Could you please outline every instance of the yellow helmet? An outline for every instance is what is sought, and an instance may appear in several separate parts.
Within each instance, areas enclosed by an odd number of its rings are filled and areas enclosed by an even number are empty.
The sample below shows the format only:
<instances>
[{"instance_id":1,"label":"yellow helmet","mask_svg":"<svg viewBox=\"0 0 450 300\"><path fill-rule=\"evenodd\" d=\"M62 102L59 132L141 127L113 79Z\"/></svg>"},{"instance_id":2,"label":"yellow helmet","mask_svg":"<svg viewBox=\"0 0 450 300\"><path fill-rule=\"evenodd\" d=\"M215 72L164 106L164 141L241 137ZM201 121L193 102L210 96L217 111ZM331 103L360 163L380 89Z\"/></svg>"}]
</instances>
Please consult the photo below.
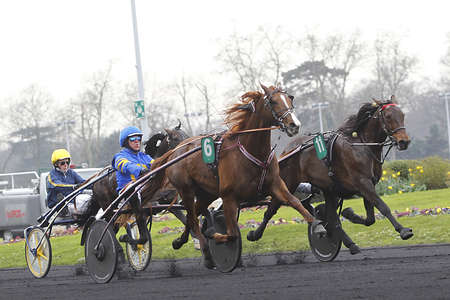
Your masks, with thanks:
<instances>
[{"instance_id":1,"label":"yellow helmet","mask_svg":"<svg viewBox=\"0 0 450 300\"><path fill-rule=\"evenodd\" d=\"M55 150L54 150L51 157L51 161L53 165L59 160L66 159L71 159L71 156L69 152L65 149L57 149Z\"/></svg>"}]
</instances>

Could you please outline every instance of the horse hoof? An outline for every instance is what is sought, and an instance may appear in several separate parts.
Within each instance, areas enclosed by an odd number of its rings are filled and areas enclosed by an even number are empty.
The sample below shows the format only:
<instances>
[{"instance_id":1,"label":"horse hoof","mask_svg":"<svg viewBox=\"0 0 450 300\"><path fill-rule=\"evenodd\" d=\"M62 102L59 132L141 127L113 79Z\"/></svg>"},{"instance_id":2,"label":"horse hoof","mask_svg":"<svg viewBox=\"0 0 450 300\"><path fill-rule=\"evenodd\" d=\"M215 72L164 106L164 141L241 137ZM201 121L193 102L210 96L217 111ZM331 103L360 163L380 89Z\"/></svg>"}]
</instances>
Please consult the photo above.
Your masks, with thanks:
<instances>
[{"instance_id":1,"label":"horse hoof","mask_svg":"<svg viewBox=\"0 0 450 300\"><path fill-rule=\"evenodd\" d=\"M402 240L406 240L410 238L414 235L411 228L404 228L400 231L400 235L402 239Z\"/></svg>"},{"instance_id":2,"label":"horse hoof","mask_svg":"<svg viewBox=\"0 0 450 300\"><path fill-rule=\"evenodd\" d=\"M177 250L181 248L183 244L181 240L181 239L178 238L172 241L172 245L173 249Z\"/></svg>"},{"instance_id":3,"label":"horse hoof","mask_svg":"<svg viewBox=\"0 0 450 300\"><path fill-rule=\"evenodd\" d=\"M249 231L247 235L247 240L250 241L256 241L258 240L256 236L256 232L252 230L253 231Z\"/></svg>"},{"instance_id":4,"label":"horse hoof","mask_svg":"<svg viewBox=\"0 0 450 300\"><path fill-rule=\"evenodd\" d=\"M205 236L210 239L213 239L213 237L216 232L216 231L214 227L211 227L207 228L204 232L204 236Z\"/></svg>"},{"instance_id":5,"label":"horse hoof","mask_svg":"<svg viewBox=\"0 0 450 300\"><path fill-rule=\"evenodd\" d=\"M204 262L203 263L206 268L211 269L215 269L216 267L215 263L211 260L213 259L208 259L204 258Z\"/></svg>"},{"instance_id":6,"label":"horse hoof","mask_svg":"<svg viewBox=\"0 0 450 300\"><path fill-rule=\"evenodd\" d=\"M353 255L360 253L361 253L361 251L359 247L355 244L352 244L349 249L350 250L350 254Z\"/></svg>"},{"instance_id":7,"label":"horse hoof","mask_svg":"<svg viewBox=\"0 0 450 300\"><path fill-rule=\"evenodd\" d=\"M210 269L214 269L216 268L216 264L215 264L209 251L209 249L203 249L202 253L203 255L203 263L206 268Z\"/></svg>"},{"instance_id":8,"label":"horse hoof","mask_svg":"<svg viewBox=\"0 0 450 300\"><path fill-rule=\"evenodd\" d=\"M342 216L347 219L349 220L354 216L354 212L352 208L350 207L345 208L342 212Z\"/></svg>"}]
</instances>

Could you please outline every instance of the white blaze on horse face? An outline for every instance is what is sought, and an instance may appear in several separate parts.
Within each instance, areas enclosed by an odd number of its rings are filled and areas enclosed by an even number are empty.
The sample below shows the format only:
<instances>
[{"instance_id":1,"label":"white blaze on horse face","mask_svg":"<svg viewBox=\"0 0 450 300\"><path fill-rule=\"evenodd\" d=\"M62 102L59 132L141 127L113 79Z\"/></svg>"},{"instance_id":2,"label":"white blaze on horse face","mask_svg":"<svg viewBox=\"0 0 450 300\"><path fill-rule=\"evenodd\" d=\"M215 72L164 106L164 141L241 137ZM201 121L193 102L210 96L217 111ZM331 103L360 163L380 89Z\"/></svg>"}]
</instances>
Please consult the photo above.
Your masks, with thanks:
<instances>
[{"instance_id":1,"label":"white blaze on horse face","mask_svg":"<svg viewBox=\"0 0 450 300\"><path fill-rule=\"evenodd\" d=\"M291 113L290 112L291 116L291 117L293 121L296 126L301 127L301 123L294 113L292 111ZM287 98L285 94L281 94L280 96L282 99L287 109L290 109L289 104L288 106Z\"/></svg>"},{"instance_id":2,"label":"white blaze on horse face","mask_svg":"<svg viewBox=\"0 0 450 300\"><path fill-rule=\"evenodd\" d=\"M287 99L285 94L280 94L280 96L284 103L287 109L291 109L290 108L288 104Z\"/></svg>"},{"instance_id":3,"label":"white blaze on horse face","mask_svg":"<svg viewBox=\"0 0 450 300\"><path fill-rule=\"evenodd\" d=\"M299 127L299 128L301 127L301 123L294 113L292 112L290 113L293 121L295 125Z\"/></svg>"}]
</instances>

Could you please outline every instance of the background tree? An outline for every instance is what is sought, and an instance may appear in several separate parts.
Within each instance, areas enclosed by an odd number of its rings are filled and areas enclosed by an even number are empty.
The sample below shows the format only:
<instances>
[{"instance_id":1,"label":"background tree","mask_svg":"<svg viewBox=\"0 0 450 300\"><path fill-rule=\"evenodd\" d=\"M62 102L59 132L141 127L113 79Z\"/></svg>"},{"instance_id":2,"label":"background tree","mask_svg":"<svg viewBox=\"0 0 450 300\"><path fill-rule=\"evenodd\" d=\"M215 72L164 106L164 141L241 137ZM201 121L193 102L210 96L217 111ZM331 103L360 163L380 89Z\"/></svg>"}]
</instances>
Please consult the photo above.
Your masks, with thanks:
<instances>
[{"instance_id":1,"label":"background tree","mask_svg":"<svg viewBox=\"0 0 450 300\"><path fill-rule=\"evenodd\" d=\"M77 127L74 132L81 142L81 146L82 156L86 158L87 162L90 166L94 165L100 152L100 139L103 128L106 124L104 119L107 114L107 109L111 107L106 105L108 103L113 103L112 88L112 76L111 74L112 66L111 62L106 69L95 73L86 83L84 90L80 94L77 99L72 101L72 115L76 122Z\"/></svg>"},{"instance_id":2,"label":"background tree","mask_svg":"<svg viewBox=\"0 0 450 300\"><path fill-rule=\"evenodd\" d=\"M25 170L43 168L49 166L49 148L55 144L55 130L52 123L55 115L54 109L53 100L50 94L37 85L34 84L21 91L17 97L10 103L6 117L6 125L12 131L9 135L8 142L10 149L9 159L4 162L3 169L6 170L10 164Z\"/></svg>"},{"instance_id":3,"label":"background tree","mask_svg":"<svg viewBox=\"0 0 450 300\"><path fill-rule=\"evenodd\" d=\"M406 84L418 62L417 58L406 53L401 48L401 40L392 35L386 34L382 38L378 38L375 42L374 47L376 59L375 70L377 86L379 93L378 97L382 99L386 99L390 97L390 95L395 95L400 102L402 101L404 90L406 88Z\"/></svg>"},{"instance_id":4,"label":"background tree","mask_svg":"<svg viewBox=\"0 0 450 300\"><path fill-rule=\"evenodd\" d=\"M294 68L282 73L284 83L288 88L292 92L302 101L301 111L304 111L303 115L313 113L309 111L307 113L303 104L310 104L327 101L330 105L330 110L334 114L326 114L324 117L325 121L329 123L329 127L336 127L345 117L345 108L347 105L347 88L350 75L356 67L358 67L366 50L361 42L359 33L355 33L347 37L340 34L329 35L322 39L310 32L300 43L302 52L307 59Z\"/></svg>"},{"instance_id":5,"label":"background tree","mask_svg":"<svg viewBox=\"0 0 450 300\"><path fill-rule=\"evenodd\" d=\"M191 124L191 118L192 114L190 112L189 97L189 93L191 86L190 80L186 79L184 73L179 81L179 82L175 83L175 89L178 96L181 101L182 101L184 110L184 115L187 127L187 133L192 136L194 133L193 128Z\"/></svg>"},{"instance_id":6,"label":"background tree","mask_svg":"<svg viewBox=\"0 0 450 300\"><path fill-rule=\"evenodd\" d=\"M198 81L194 84L198 91L201 95L204 100L205 104L205 121L204 132L208 132L210 129L211 124L210 111L210 104L211 106L210 96L208 88L208 86L203 82Z\"/></svg>"},{"instance_id":7,"label":"background tree","mask_svg":"<svg viewBox=\"0 0 450 300\"><path fill-rule=\"evenodd\" d=\"M216 58L223 67L221 73L233 77L236 83L229 90L229 96L235 96L251 90L260 90L260 83L271 84L275 85L281 81L281 72L287 64L287 55L288 51L295 51L292 46L294 44L292 40L287 38L280 26L272 30L268 28L260 27L257 31L246 35L241 35L235 32L221 42L221 49Z\"/></svg>"}]
</instances>

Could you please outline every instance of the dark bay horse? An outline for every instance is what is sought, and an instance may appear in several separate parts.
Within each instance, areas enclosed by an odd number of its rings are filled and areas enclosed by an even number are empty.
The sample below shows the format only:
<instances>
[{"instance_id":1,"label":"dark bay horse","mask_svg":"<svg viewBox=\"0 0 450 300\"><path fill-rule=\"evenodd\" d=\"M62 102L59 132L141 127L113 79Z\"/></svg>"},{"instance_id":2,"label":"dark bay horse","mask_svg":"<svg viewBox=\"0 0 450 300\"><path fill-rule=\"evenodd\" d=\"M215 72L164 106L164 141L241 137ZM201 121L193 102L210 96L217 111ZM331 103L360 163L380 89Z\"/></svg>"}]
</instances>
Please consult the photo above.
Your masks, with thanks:
<instances>
[{"instance_id":1,"label":"dark bay horse","mask_svg":"<svg viewBox=\"0 0 450 300\"><path fill-rule=\"evenodd\" d=\"M181 128L181 121L177 126L172 129L165 129L165 133L158 133L149 138L149 140L144 143L144 152L155 159L161 156L169 150L174 148L182 141L189 137ZM90 209L90 215L95 215L101 207L104 211L118 195L116 190L117 186L116 177L116 173L114 172L108 176L94 184L93 189L92 207ZM173 189L167 189L154 196L157 197L171 199L177 192ZM110 215L105 216L107 220L112 216L113 212L111 211ZM161 199L152 199L156 201Z\"/></svg>"},{"instance_id":2,"label":"dark bay horse","mask_svg":"<svg viewBox=\"0 0 450 300\"><path fill-rule=\"evenodd\" d=\"M226 242L239 237L237 219L240 202L249 202L258 200L267 195L272 195L284 203L288 203L301 213L309 223L313 223L318 233L326 232L324 228L303 206L299 200L290 193L279 174L278 163L270 144L271 135L269 130L272 125L280 126L290 137L297 134L301 123L293 113L293 97L277 87L260 85L265 92L248 92L242 96L242 102L232 105L226 112L225 123L229 124L232 128L219 138L221 142L216 177L213 171L202 160L202 154L198 152L191 155L166 169L165 174L171 183L177 190L187 211L187 225L181 237L173 241L173 245L176 250L187 242L190 228L199 239L206 266L211 268L213 264L205 237L200 232L199 224L197 216L201 214L205 215L208 205L218 198L222 198L227 231L225 235L212 231L207 235L218 243ZM200 145L200 137L194 137L186 140L175 149L164 155L152 165L152 170ZM153 192L164 179L164 172L159 172L142 192L143 201L151 197Z\"/></svg>"},{"instance_id":3,"label":"dark bay horse","mask_svg":"<svg viewBox=\"0 0 450 300\"><path fill-rule=\"evenodd\" d=\"M144 152L150 156L155 159L160 157L164 154L169 150L173 149L182 141L190 137L189 135L181 129L181 121L178 120L179 124L172 129L164 129L166 133L158 133L150 137L148 141L144 143L145 147L144 148Z\"/></svg>"},{"instance_id":4,"label":"dark bay horse","mask_svg":"<svg viewBox=\"0 0 450 300\"><path fill-rule=\"evenodd\" d=\"M350 207L343 210L342 215L352 222L369 226L375 222L374 207L378 209L392 224L403 240L413 237L412 229L404 227L394 218L388 206L376 193L375 186L381 178L383 160L383 145L388 137L399 150L406 150L410 142L404 126L404 114L396 103L393 96L391 100L383 102L376 101L362 105L357 114L350 116L347 120L330 138L335 137L331 153L330 166L319 160L312 145L310 136L300 136L287 147L280 159L280 174L291 192L295 191L300 182L309 182L321 189L325 195L326 219L333 226L337 226L343 242L346 247L350 248L352 254L358 253L359 249L345 233L338 224L337 205L339 197L346 198L355 195L363 196L367 218L356 215ZM258 240L262 235L268 222L276 212L283 202L274 197L264 215L263 223L254 231L249 232L247 238L252 241Z\"/></svg>"}]
</instances>

